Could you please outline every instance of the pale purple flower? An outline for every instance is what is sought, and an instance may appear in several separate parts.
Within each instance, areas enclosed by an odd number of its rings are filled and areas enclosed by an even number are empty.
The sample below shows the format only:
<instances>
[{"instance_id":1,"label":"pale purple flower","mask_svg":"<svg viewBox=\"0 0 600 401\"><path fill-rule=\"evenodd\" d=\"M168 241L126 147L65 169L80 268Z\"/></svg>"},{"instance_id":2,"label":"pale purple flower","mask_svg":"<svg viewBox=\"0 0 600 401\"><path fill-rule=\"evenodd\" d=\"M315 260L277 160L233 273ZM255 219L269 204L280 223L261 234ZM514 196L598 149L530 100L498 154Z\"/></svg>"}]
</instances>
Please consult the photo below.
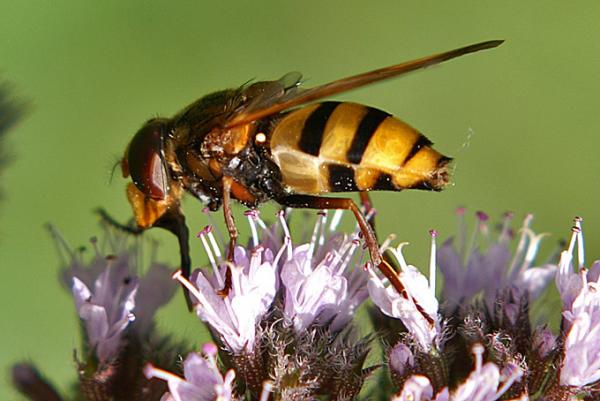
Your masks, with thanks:
<instances>
[{"instance_id":1,"label":"pale purple flower","mask_svg":"<svg viewBox=\"0 0 600 401\"><path fill-rule=\"evenodd\" d=\"M593 264L591 274L584 268L583 251L583 239L581 229L581 220L578 219L574 228L569 248L561 253L560 268L557 277L557 283L563 302L563 329L567 335L564 341L564 357L560 370L560 384L565 386L582 387L600 380L600 284L597 276L598 262ZM578 250L580 268L578 272L573 272L572 261L576 241L580 245Z\"/></svg>"},{"instance_id":2,"label":"pale purple flower","mask_svg":"<svg viewBox=\"0 0 600 401\"><path fill-rule=\"evenodd\" d=\"M429 380L426 376L418 375L413 375L405 381L404 385L400 393L391 398L391 401L447 401L449 396L447 387L445 388L433 397L433 389Z\"/></svg>"},{"instance_id":3,"label":"pale purple flower","mask_svg":"<svg viewBox=\"0 0 600 401\"><path fill-rule=\"evenodd\" d=\"M371 268L369 269L370 277L368 284L369 293L376 306L386 315L401 320L409 332L424 350L429 350L439 339L440 329L440 318L438 314L438 302L435 296L435 252L432 252L432 258L430 264L430 277L429 281L416 267L407 264L401 252L402 248L407 243L402 243L396 248L388 248L397 260L401 268L398 276L405 288L405 292L401 294L385 279L380 278L377 272ZM436 233L432 231L432 249L435 250L435 239Z\"/></svg>"},{"instance_id":4,"label":"pale purple flower","mask_svg":"<svg viewBox=\"0 0 600 401\"><path fill-rule=\"evenodd\" d=\"M219 371L216 360L217 349L214 344L206 344L203 348L203 356L196 353L190 353L183 362L183 378L164 370L157 368L150 364L145 365L144 372L148 379L155 378L161 379L167 381L169 390L160 400L165 401L169 400L180 401L230 401L234 399L233 394L233 389L235 374L233 370L228 370L224 375Z\"/></svg>"},{"instance_id":5,"label":"pale purple flower","mask_svg":"<svg viewBox=\"0 0 600 401\"><path fill-rule=\"evenodd\" d=\"M536 352L540 358L544 358L548 357L551 353L557 349L557 338L551 331L548 327L538 327L533 334L532 343L532 349L536 351Z\"/></svg>"},{"instance_id":6,"label":"pale purple flower","mask_svg":"<svg viewBox=\"0 0 600 401\"><path fill-rule=\"evenodd\" d=\"M491 238L487 224L488 216L482 212L477 212L478 224L467 244L463 220L464 209L459 209L460 228L458 245L454 239L447 240L438 251L438 263L445 280L443 297L449 308L453 309L468 302L478 294L482 294L489 311L493 309L499 292L506 288L514 288L521 295L528 294L529 299L535 300L551 281L557 269L556 265L549 263L533 267L541 239L546 234L536 234L529 228L533 216L529 215L524 220L516 250L513 255L509 248L512 232L510 228L511 214L505 214L501 232L496 239ZM487 250L483 251L480 243L487 243Z\"/></svg>"},{"instance_id":7,"label":"pale purple flower","mask_svg":"<svg viewBox=\"0 0 600 401\"><path fill-rule=\"evenodd\" d=\"M311 242L293 247L291 241L287 241L288 257L284 262L280 273L282 284L285 288L284 301L284 315L293 325L297 332L301 332L313 324L323 324L331 322L330 329L334 332L344 327L352 318L356 309L367 297L365 286L368 277L355 265L361 262L361 257L356 258L355 253L360 244L358 239L352 239L344 235L336 235L329 238L322 230L326 222L326 215L320 215L315 226ZM285 224L282 218L281 224Z\"/></svg>"},{"instance_id":8,"label":"pale purple flower","mask_svg":"<svg viewBox=\"0 0 600 401\"><path fill-rule=\"evenodd\" d=\"M72 291L79 317L83 320L85 326L86 334L90 348L95 350L97 356L101 363L109 362L118 356L118 352L122 344L122 339L127 327L135 318L132 312L135 306L135 297L138 287L138 281L126 275L126 271L113 269L109 266L95 281L92 290L76 277L73 278Z\"/></svg>"},{"instance_id":9,"label":"pale purple flower","mask_svg":"<svg viewBox=\"0 0 600 401\"><path fill-rule=\"evenodd\" d=\"M170 271L166 266L154 263L150 267L149 271L141 278L137 277L132 266L130 252L122 252L115 256L102 256L98 250L97 255L90 263L86 264L79 260L71 251L67 250L72 256L71 264L64 272L65 278L70 285L78 314L83 321L90 348L94 350L101 363L107 362L115 358L122 345L123 336L129 327L139 334L147 333L152 325L156 310L168 302L172 297L176 288L169 279ZM67 246L61 242L62 246Z\"/></svg>"},{"instance_id":10,"label":"pale purple flower","mask_svg":"<svg viewBox=\"0 0 600 401\"><path fill-rule=\"evenodd\" d=\"M588 385L600 380L600 314L597 310L595 313L580 312L572 323L565 340L564 351L565 356L560 369L560 381L561 385L581 387Z\"/></svg>"},{"instance_id":11,"label":"pale purple flower","mask_svg":"<svg viewBox=\"0 0 600 401\"><path fill-rule=\"evenodd\" d=\"M391 369L393 373L398 375L403 376L413 368L415 364L415 357L412 351L406 344L400 342L394 346L389 354L389 364Z\"/></svg>"},{"instance_id":12,"label":"pale purple flower","mask_svg":"<svg viewBox=\"0 0 600 401\"><path fill-rule=\"evenodd\" d=\"M589 272L584 267L584 252L583 235L581 227L581 218L575 218L575 224L572 228L572 233L568 248L561 252L558 272L556 276L556 285L559 291L563 305L563 311L573 312L575 299L579 296L587 281L598 281L600 263L595 262ZM576 245L578 253L578 264L577 271L574 271L573 260Z\"/></svg>"},{"instance_id":13,"label":"pale purple flower","mask_svg":"<svg viewBox=\"0 0 600 401\"><path fill-rule=\"evenodd\" d=\"M213 273L209 275L197 269L191 280L195 289L192 293L197 297L199 303L196 309L198 316L210 325L230 351L238 353L244 350L253 351L256 333L256 326L268 311L280 286L284 289L283 316L299 332L314 324L328 324L331 331L338 331L350 321L358 307L367 297L366 283L367 275L353 266L361 262L362 250L359 256L355 255L359 242L341 234L332 235L339 220L339 213L334 214L330 227L326 226L326 213L321 213L314 228L312 237L309 243L294 246L283 213L278 213L278 224L284 234L281 240L276 237L276 224L268 228L255 211L246 212L252 233L252 250L248 253L244 247L236 247L233 264L223 262L222 253L208 228L199 233L211 262ZM233 288L225 298L216 294L225 286L225 269L231 267ZM259 241L258 226L263 229L263 241Z\"/></svg>"},{"instance_id":14,"label":"pale purple flower","mask_svg":"<svg viewBox=\"0 0 600 401\"><path fill-rule=\"evenodd\" d=\"M522 369L516 365L510 365L503 369L491 362L483 363L484 347L477 343L472 349L475 359L475 368L464 381L451 391L444 387L434 395L431 383L427 377L420 375L412 375L405 381L400 393L390 400L394 401L494 401L500 399L511 387L516 382L520 381L524 373ZM523 394L519 400L528 400L527 395Z\"/></svg>"},{"instance_id":15,"label":"pale purple flower","mask_svg":"<svg viewBox=\"0 0 600 401\"><path fill-rule=\"evenodd\" d=\"M196 299L195 310L201 320L208 323L219 336L224 345L233 353L251 352L255 344L256 336L256 325L268 311L277 291L277 263L271 250L258 246L249 252L239 246L234 249L234 264L222 263L217 265L214 255L220 256L220 252L211 237L209 226L198 235L203 239L214 272L210 274L198 269L193 274L190 281L185 280L180 274L173 276L182 282ZM230 269L232 286L225 297L218 293L225 287L226 269ZM207 236L210 240L211 246L206 240Z\"/></svg>"},{"instance_id":16,"label":"pale purple flower","mask_svg":"<svg viewBox=\"0 0 600 401\"><path fill-rule=\"evenodd\" d=\"M478 344L473 347L473 353L475 357L475 368L470 374L464 382L451 392L450 401L494 401L499 399L515 382L520 380L523 375L523 371L518 366L513 365L502 370L495 364L491 362L483 364L483 355L484 347Z\"/></svg>"}]
</instances>

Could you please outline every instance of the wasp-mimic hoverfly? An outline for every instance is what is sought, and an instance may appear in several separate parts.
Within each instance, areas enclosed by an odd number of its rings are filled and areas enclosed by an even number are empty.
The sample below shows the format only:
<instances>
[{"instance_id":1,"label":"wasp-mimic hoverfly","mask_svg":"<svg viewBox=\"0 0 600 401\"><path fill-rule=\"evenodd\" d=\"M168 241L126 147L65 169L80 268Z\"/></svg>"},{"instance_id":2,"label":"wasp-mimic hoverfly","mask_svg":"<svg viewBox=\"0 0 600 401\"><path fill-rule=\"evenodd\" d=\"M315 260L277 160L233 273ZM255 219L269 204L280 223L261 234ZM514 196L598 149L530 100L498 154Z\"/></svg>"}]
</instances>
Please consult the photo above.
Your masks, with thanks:
<instances>
[{"instance_id":1,"label":"wasp-mimic hoverfly","mask_svg":"<svg viewBox=\"0 0 600 401\"><path fill-rule=\"evenodd\" d=\"M189 234L180 204L183 193L187 192L204 202L213 212L222 205L230 239L228 258L232 260L237 234L231 208L231 200L235 199L252 208L265 201L273 200L286 207L324 209L345 209L353 212L367 245L372 261L401 293L403 286L394 270L381 256L373 229L353 200L339 197L323 197L329 193L358 191L365 202L367 192L373 190L425 189L439 191L447 184L449 158L434 150L425 136L399 119L381 110L354 103L326 101L315 103L311 102L378 81L400 75L470 53L499 46L504 41L497 40L480 43L353 76L309 89L300 88L301 74L290 73L275 81L258 82L204 96L171 118L154 118L145 123L132 139L121 162L123 175L133 181L127 185L127 195L135 217L136 227L120 225L103 211L102 216L112 224L134 233L139 233L151 227L161 227L175 234L179 241L182 273L186 279L190 275Z\"/></svg>"}]
</instances>

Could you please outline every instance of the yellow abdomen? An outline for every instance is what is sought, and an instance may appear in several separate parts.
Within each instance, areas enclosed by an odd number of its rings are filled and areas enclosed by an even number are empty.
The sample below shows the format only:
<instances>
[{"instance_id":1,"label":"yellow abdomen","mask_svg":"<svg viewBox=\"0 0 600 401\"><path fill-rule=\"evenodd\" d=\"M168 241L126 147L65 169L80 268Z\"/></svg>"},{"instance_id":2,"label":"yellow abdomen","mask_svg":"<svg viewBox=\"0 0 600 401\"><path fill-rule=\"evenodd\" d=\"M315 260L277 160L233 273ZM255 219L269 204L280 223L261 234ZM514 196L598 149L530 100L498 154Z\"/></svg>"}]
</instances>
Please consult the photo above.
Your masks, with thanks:
<instances>
[{"instance_id":1,"label":"yellow abdomen","mask_svg":"<svg viewBox=\"0 0 600 401\"><path fill-rule=\"evenodd\" d=\"M450 159L431 148L431 142L423 135L402 121L380 110L358 104L345 102L324 102L307 106L289 113L279 121L271 132L270 147L273 159L282 171L284 184L295 193L313 195L331 192L382 190L400 190L410 188L440 190L449 182L447 169Z\"/></svg>"}]
</instances>

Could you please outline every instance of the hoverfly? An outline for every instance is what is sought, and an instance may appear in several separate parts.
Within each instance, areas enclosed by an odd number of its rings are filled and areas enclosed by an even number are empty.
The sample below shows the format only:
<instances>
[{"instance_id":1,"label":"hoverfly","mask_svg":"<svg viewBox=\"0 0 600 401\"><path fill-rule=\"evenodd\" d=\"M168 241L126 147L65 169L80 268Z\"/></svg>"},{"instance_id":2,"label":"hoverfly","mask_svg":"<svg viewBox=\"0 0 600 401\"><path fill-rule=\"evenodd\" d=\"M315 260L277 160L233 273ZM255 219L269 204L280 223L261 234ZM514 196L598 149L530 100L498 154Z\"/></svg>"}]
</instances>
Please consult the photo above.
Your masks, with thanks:
<instances>
[{"instance_id":1,"label":"hoverfly","mask_svg":"<svg viewBox=\"0 0 600 401\"><path fill-rule=\"evenodd\" d=\"M132 139L121 162L124 177L132 177L127 187L127 197L133 209L136 227L121 225L102 211L103 217L112 224L136 234L151 227L161 227L173 233L179 241L182 275L189 278L190 264L188 239L189 233L180 204L183 193L187 192L205 203L213 212L222 206L230 238L228 259L232 260L237 234L230 202L233 198L252 208L265 201L273 200L286 207L324 209L344 209L352 211L364 236L372 261L399 291L403 287L393 269L381 256L374 232L357 205L349 198L322 196L334 192L360 192L364 201L367 191L417 189L440 191L447 183L449 158L434 150L425 136L399 119L378 109L347 102L311 102L378 81L400 75L470 53L499 46L502 40L484 42L353 76L310 89L302 89L300 73L290 73L275 81L259 82L206 95L171 118L154 118L145 123Z\"/></svg>"}]
</instances>

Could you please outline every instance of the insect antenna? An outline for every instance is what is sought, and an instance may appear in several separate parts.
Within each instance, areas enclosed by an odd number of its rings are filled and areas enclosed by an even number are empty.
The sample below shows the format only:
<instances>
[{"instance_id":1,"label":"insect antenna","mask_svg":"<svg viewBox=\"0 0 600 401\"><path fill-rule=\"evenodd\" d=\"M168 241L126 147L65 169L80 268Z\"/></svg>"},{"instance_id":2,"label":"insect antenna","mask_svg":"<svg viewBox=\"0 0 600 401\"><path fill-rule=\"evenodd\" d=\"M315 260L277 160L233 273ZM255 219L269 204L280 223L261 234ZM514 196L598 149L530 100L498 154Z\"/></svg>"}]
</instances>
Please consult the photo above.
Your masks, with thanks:
<instances>
[{"instance_id":1,"label":"insect antenna","mask_svg":"<svg viewBox=\"0 0 600 401\"><path fill-rule=\"evenodd\" d=\"M121 158L116 155L112 157L113 161L109 162L111 163L109 168L110 168L109 172L108 179L107 178L108 185L112 185L112 182L114 177L115 171L117 168L121 163Z\"/></svg>"}]
</instances>

